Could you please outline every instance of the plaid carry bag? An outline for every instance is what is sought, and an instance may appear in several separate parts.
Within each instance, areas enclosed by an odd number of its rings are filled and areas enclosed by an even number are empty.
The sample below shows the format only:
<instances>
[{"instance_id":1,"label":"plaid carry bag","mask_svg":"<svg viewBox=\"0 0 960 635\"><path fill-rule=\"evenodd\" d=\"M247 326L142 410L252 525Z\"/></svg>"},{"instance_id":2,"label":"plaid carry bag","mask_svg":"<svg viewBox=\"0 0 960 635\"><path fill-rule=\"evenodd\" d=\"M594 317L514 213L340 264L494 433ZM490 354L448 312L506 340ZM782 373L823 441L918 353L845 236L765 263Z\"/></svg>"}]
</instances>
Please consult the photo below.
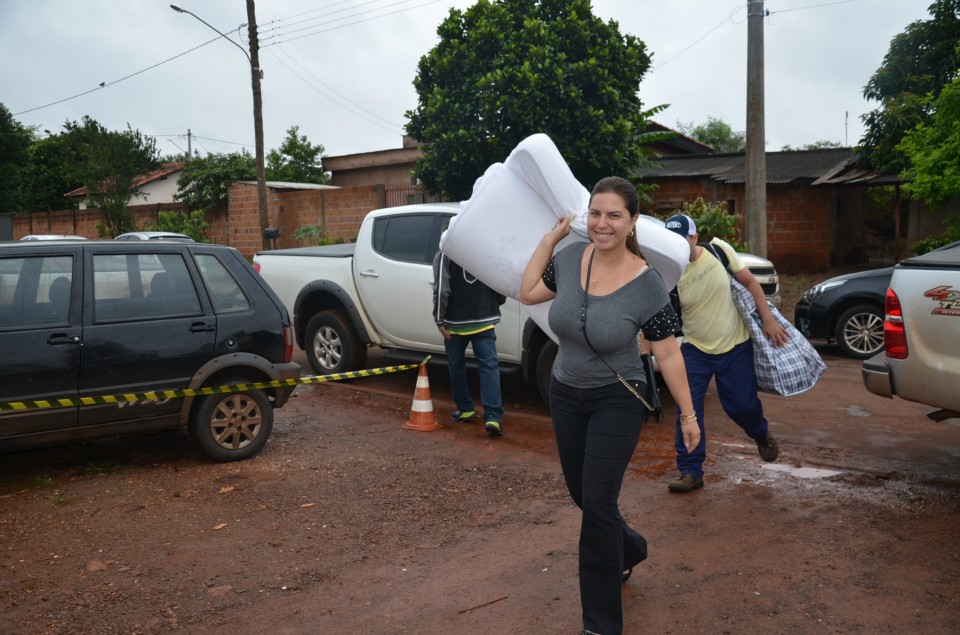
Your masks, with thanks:
<instances>
[{"instance_id":1,"label":"plaid carry bag","mask_svg":"<svg viewBox=\"0 0 960 635\"><path fill-rule=\"evenodd\" d=\"M743 320L750 332L753 343L756 377L761 391L784 396L796 395L812 388L822 376L826 367L818 353L809 342L771 303L767 303L776 321L788 332L789 340L785 346L777 348L766 338L762 330L762 322L756 309L753 296L744 286L731 276L730 281L733 298Z\"/></svg>"}]
</instances>

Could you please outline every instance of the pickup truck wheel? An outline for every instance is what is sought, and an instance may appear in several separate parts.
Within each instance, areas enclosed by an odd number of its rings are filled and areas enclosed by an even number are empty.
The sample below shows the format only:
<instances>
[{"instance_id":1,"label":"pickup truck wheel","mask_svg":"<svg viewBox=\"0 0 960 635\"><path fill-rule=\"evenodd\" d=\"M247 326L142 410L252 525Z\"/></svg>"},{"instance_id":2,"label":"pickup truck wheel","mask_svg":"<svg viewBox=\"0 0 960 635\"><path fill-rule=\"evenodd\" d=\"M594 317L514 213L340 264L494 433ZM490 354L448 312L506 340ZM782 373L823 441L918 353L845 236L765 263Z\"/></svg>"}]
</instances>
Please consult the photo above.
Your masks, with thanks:
<instances>
[{"instance_id":1,"label":"pickup truck wheel","mask_svg":"<svg viewBox=\"0 0 960 635\"><path fill-rule=\"evenodd\" d=\"M884 342L883 335L884 315L882 309L876 306L865 304L861 304L850 308L840 315L835 330L835 339L843 354L850 357L860 359L868 359L883 349Z\"/></svg>"},{"instance_id":2,"label":"pickup truck wheel","mask_svg":"<svg viewBox=\"0 0 960 635\"><path fill-rule=\"evenodd\" d=\"M273 408L266 394L259 390L204 396L189 424L190 433L202 452L214 460L224 462L242 460L252 457L262 449L271 433L273 424ZM244 380L230 380L226 384L244 383Z\"/></svg>"},{"instance_id":3,"label":"pickup truck wheel","mask_svg":"<svg viewBox=\"0 0 960 635\"><path fill-rule=\"evenodd\" d=\"M536 372L536 379L538 390L544 402L549 406L549 397L553 366L558 350L558 346L552 339L548 339L541 349L537 359Z\"/></svg>"},{"instance_id":4,"label":"pickup truck wheel","mask_svg":"<svg viewBox=\"0 0 960 635\"><path fill-rule=\"evenodd\" d=\"M342 311L322 311L314 316L308 323L306 331L307 344L306 351L309 363L317 376L359 370L365 366L367 350L352 327L347 316Z\"/></svg>"}]
</instances>

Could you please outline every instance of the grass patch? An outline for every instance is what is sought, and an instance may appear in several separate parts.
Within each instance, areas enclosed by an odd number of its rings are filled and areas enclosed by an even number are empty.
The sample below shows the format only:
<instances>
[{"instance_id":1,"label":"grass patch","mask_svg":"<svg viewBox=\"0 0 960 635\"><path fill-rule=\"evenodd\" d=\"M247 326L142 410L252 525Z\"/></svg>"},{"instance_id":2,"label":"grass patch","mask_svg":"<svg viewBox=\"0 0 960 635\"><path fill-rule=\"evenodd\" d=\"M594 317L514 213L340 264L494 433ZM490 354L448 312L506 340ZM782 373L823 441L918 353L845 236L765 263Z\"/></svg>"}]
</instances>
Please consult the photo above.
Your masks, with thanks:
<instances>
[{"instance_id":1,"label":"grass patch","mask_svg":"<svg viewBox=\"0 0 960 635\"><path fill-rule=\"evenodd\" d=\"M51 476L44 474L34 476L31 480L31 484L35 487L46 489L53 489L57 486L55 480Z\"/></svg>"}]
</instances>

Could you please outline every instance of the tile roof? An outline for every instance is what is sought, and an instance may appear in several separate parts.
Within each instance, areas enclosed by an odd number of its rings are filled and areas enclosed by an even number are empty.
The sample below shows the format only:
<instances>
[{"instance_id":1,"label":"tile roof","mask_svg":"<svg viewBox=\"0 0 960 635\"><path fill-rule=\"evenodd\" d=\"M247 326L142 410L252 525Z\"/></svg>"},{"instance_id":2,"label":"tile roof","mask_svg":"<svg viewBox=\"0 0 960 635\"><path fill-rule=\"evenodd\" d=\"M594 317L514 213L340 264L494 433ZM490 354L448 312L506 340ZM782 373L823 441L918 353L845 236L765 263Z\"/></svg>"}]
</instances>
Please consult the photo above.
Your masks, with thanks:
<instances>
[{"instance_id":1,"label":"tile roof","mask_svg":"<svg viewBox=\"0 0 960 635\"><path fill-rule=\"evenodd\" d=\"M766 180L768 184L806 183L810 185L887 185L899 183L899 176L879 173L855 166L856 154L852 148L831 148L814 150L770 152L766 153ZM661 167L647 167L638 171L638 176L650 178L690 177L708 177L724 184L743 184L746 180L746 164L745 153L725 153L723 154L665 156L659 159Z\"/></svg>"},{"instance_id":2,"label":"tile roof","mask_svg":"<svg viewBox=\"0 0 960 635\"><path fill-rule=\"evenodd\" d=\"M183 169L185 162L171 162L163 165L157 169L140 175L135 178L131 189L135 190L148 183L165 178ZM76 189L65 194L66 197L79 197L87 195L90 192L86 186Z\"/></svg>"}]
</instances>

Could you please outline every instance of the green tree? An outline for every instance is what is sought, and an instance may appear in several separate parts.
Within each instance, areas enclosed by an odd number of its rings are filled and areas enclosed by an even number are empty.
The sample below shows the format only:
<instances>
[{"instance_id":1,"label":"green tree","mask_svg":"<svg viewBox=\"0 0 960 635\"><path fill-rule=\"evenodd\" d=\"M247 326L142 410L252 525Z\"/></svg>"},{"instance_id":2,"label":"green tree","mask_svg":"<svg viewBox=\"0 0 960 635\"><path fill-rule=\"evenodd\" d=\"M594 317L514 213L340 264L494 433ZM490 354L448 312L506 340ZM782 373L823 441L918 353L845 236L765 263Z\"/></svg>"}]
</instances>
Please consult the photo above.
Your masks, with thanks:
<instances>
[{"instance_id":1,"label":"green tree","mask_svg":"<svg viewBox=\"0 0 960 635\"><path fill-rule=\"evenodd\" d=\"M178 191L174 196L175 200L186 202L190 210L198 210L204 212L212 210L226 197L229 185L235 181L256 180L256 159L248 152L244 150L240 152L225 154L209 154L204 157L195 157L185 165L178 182Z\"/></svg>"},{"instance_id":2,"label":"green tree","mask_svg":"<svg viewBox=\"0 0 960 635\"><path fill-rule=\"evenodd\" d=\"M781 151L810 150L843 148L844 147L842 143L838 141L822 140L818 140L818 141L800 146L802 147L794 148L789 145L782 146Z\"/></svg>"},{"instance_id":3,"label":"green tree","mask_svg":"<svg viewBox=\"0 0 960 635\"><path fill-rule=\"evenodd\" d=\"M453 8L437 30L440 42L420 60L414 83L418 96L417 109L407 112L407 133L424 144L424 153L414 172L431 192L455 198L468 198L475 180L493 163L504 160L511 150L528 135L542 132L550 136L579 180L588 186L609 174L631 175L647 155L641 145L649 112L644 112L638 94L639 83L651 64L644 42L633 36L621 34L617 22L604 22L592 14L590 0L481 0L464 11Z\"/></svg>"},{"instance_id":4,"label":"green tree","mask_svg":"<svg viewBox=\"0 0 960 635\"><path fill-rule=\"evenodd\" d=\"M82 151L75 137L64 134L49 134L36 140L28 149L27 163L20 172L20 184L21 198L25 211L40 212L67 209L76 209L80 200L64 197L67 193L83 186L83 180L80 174L80 165L82 161Z\"/></svg>"},{"instance_id":5,"label":"green tree","mask_svg":"<svg viewBox=\"0 0 960 635\"><path fill-rule=\"evenodd\" d=\"M330 180L322 166L323 145L312 145L305 135L299 135L299 126L293 126L288 129L286 137L279 148L270 151L266 158L266 176L270 180L305 183L329 184Z\"/></svg>"},{"instance_id":6,"label":"green tree","mask_svg":"<svg viewBox=\"0 0 960 635\"><path fill-rule=\"evenodd\" d=\"M685 214L694 219L701 242L706 242L716 237L725 241L733 247L737 252L744 252L748 251L748 245L740 239L741 233L740 228L743 219L742 215L729 213L725 202L707 202L699 197L693 203L687 202L682 204L681 209L677 210L663 218L663 220L675 214Z\"/></svg>"},{"instance_id":7,"label":"green tree","mask_svg":"<svg viewBox=\"0 0 960 635\"><path fill-rule=\"evenodd\" d=\"M906 134L897 149L903 152L908 161L908 167L901 175L906 182L904 188L908 195L922 201L932 208L937 208L949 201L960 197L960 78L954 80L941 91L931 108L935 113L930 123L921 124ZM947 219L945 232L915 245L915 250L920 253L955 240L960 240L960 213L954 213Z\"/></svg>"},{"instance_id":8,"label":"green tree","mask_svg":"<svg viewBox=\"0 0 960 635\"><path fill-rule=\"evenodd\" d=\"M879 107L862 116L866 131L860 141L859 160L874 169L889 173L899 173L907 168L907 159L898 145L906 133L922 123L928 123L933 116L931 95L934 99L944 87L956 77L960 64L955 49L960 37L960 0L937 0L927 8L932 19L915 21L891 40L890 46L882 64L864 87L863 95L868 100L881 102Z\"/></svg>"},{"instance_id":9,"label":"green tree","mask_svg":"<svg viewBox=\"0 0 960 635\"><path fill-rule=\"evenodd\" d=\"M89 205L100 210L103 223L97 227L101 236L110 237L137 229L133 215L128 208L131 196L137 196L135 185L137 177L159 166L159 156L154 138L143 135L129 126L125 131L110 131L86 115L81 122L65 122L63 134L70 138L79 152L77 173L87 191L85 199Z\"/></svg>"},{"instance_id":10,"label":"green tree","mask_svg":"<svg viewBox=\"0 0 960 635\"><path fill-rule=\"evenodd\" d=\"M187 214L174 211L159 211L156 223L146 226L147 231L163 231L187 234L197 242L210 242L206 233L209 226L202 211L197 210Z\"/></svg>"},{"instance_id":11,"label":"green tree","mask_svg":"<svg viewBox=\"0 0 960 635\"><path fill-rule=\"evenodd\" d=\"M13 118L8 109L0 102L0 213L13 213L23 211L23 204L21 198L22 191L19 186L21 173L28 162L28 150L34 138L33 130L23 126Z\"/></svg>"},{"instance_id":12,"label":"green tree","mask_svg":"<svg viewBox=\"0 0 960 635\"><path fill-rule=\"evenodd\" d=\"M708 117L707 122L696 126L691 122L687 124L677 122L677 130L682 133L700 142L711 146L715 152L741 152L745 150L745 132L734 132L731 126L718 118Z\"/></svg>"}]
</instances>

